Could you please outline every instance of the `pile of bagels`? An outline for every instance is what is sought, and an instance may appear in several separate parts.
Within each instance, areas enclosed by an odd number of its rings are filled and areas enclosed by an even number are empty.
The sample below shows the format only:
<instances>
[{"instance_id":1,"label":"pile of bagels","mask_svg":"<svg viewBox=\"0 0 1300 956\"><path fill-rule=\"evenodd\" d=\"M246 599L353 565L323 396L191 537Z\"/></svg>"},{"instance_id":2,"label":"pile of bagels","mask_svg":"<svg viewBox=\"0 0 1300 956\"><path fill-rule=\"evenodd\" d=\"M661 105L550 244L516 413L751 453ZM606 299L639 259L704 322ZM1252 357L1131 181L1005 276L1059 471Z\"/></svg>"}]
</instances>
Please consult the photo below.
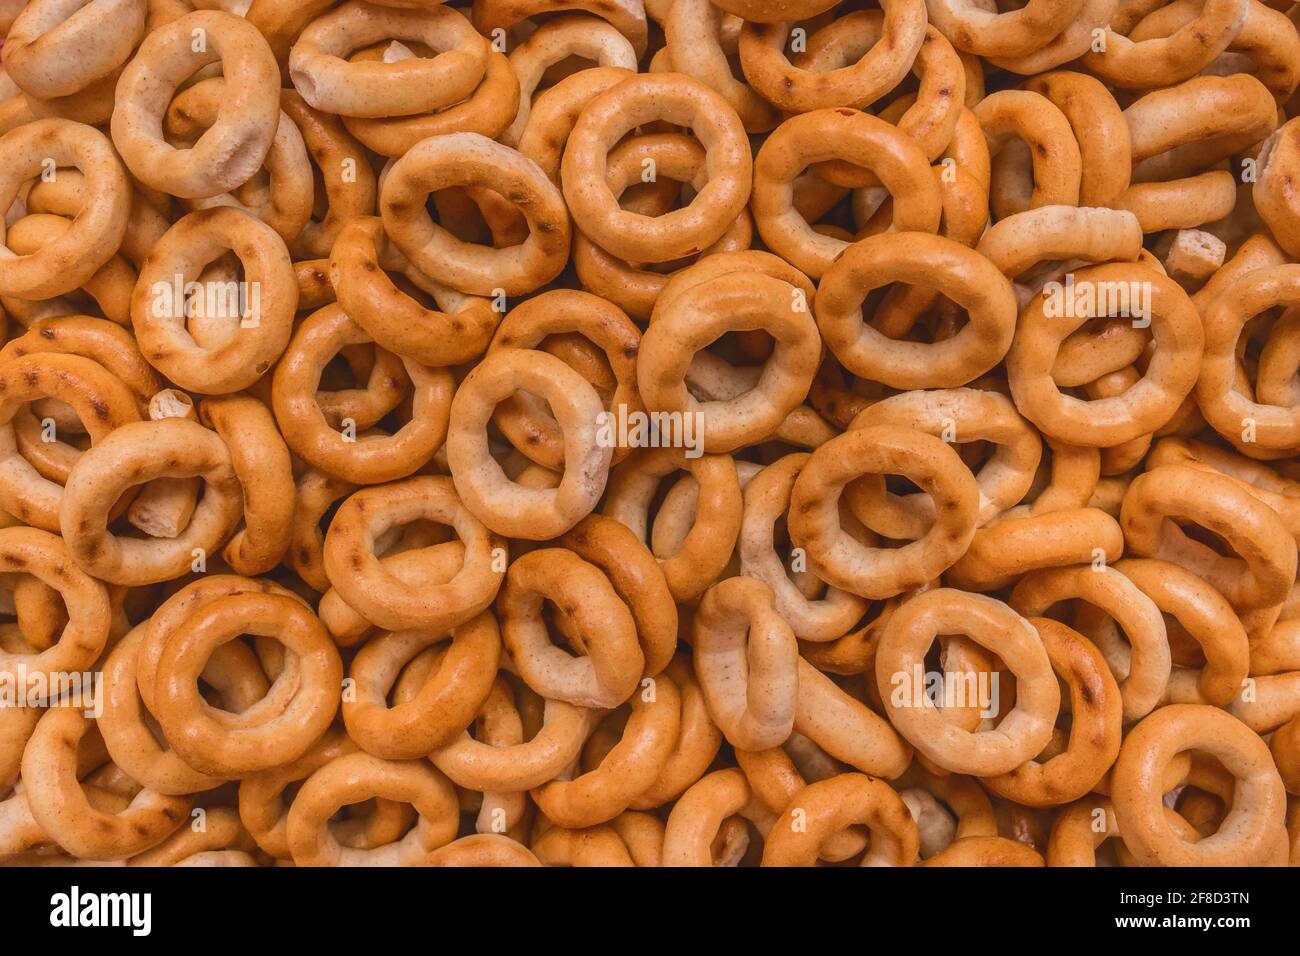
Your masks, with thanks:
<instances>
[{"instance_id":1,"label":"pile of bagels","mask_svg":"<svg viewBox=\"0 0 1300 956\"><path fill-rule=\"evenodd\" d=\"M1300 4L1290 0L526 0L0 0L0 866L1300 866Z\"/></svg>"}]
</instances>

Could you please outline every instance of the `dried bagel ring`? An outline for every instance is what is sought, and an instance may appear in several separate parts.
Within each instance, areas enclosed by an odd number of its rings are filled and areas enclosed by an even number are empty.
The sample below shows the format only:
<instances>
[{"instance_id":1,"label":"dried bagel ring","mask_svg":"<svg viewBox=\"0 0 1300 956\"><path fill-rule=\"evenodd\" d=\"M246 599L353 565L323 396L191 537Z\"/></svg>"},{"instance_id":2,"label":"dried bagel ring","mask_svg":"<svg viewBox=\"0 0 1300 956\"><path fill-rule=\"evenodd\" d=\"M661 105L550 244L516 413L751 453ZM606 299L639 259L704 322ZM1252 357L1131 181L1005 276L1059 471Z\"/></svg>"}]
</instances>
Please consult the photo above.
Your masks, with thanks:
<instances>
[{"instance_id":1,"label":"dried bagel ring","mask_svg":"<svg viewBox=\"0 0 1300 956\"><path fill-rule=\"evenodd\" d=\"M78 674L92 667L108 643L112 612L107 591L100 582L71 567L66 547L58 537L34 528L12 527L0 529L0 562L13 573L26 573L56 590L67 610L67 621L50 647L27 653L6 651L0 654L0 675L25 687L28 675Z\"/></svg>"},{"instance_id":2,"label":"dried bagel ring","mask_svg":"<svg viewBox=\"0 0 1300 956\"><path fill-rule=\"evenodd\" d=\"M1030 489L1042 454L1042 440L1016 411L1013 403L1001 394L976 388L905 392L869 406L854 418L848 429L889 424L915 428L952 443L987 442L995 449L975 474L980 487L979 527L983 527L1021 501ZM847 488L849 507L866 528L892 539L908 540L922 536L935 518L934 504L924 494L896 496L887 491L882 478L871 481L857 481Z\"/></svg>"},{"instance_id":3,"label":"dried bagel ring","mask_svg":"<svg viewBox=\"0 0 1300 956\"><path fill-rule=\"evenodd\" d=\"M849 592L831 586L819 599L810 599L791 578L775 549L775 524L788 510L795 480L810 459L808 454L790 454L772 463L751 479L744 490L744 509L738 547L743 575L762 581L772 589L775 607L800 640L822 642L835 640L843 636L861 619L866 608L866 601Z\"/></svg>"},{"instance_id":4,"label":"dried bagel ring","mask_svg":"<svg viewBox=\"0 0 1300 956\"><path fill-rule=\"evenodd\" d=\"M1112 765L1120 750L1123 713L1119 689L1100 652L1079 633L1060 623L1046 618L1032 617L1028 619L1039 633L1054 670L1066 683L1070 697L1070 730L1065 750L1042 760L1034 758L1007 774L984 778L983 784L1002 797L1028 806L1061 805L1086 796Z\"/></svg>"},{"instance_id":5,"label":"dried bagel ring","mask_svg":"<svg viewBox=\"0 0 1300 956\"><path fill-rule=\"evenodd\" d=\"M963 385L990 370L1005 356L1015 333L1016 302L1010 283L987 259L965 246L943 237L921 233L890 233L869 237L848 247L821 279L815 312L819 328L828 347L847 369L862 377L901 389L954 387ZM971 319L954 337L932 344L890 339L862 320L862 304L868 292L892 282L934 287L969 311Z\"/></svg>"},{"instance_id":6,"label":"dried bagel ring","mask_svg":"<svg viewBox=\"0 0 1300 956\"><path fill-rule=\"evenodd\" d=\"M1133 582L1113 567L1103 565L1099 571L1092 564L1035 571L1021 579L1009 597L1009 604L1022 615L1043 616L1058 602L1075 601L1090 605L1114 619L1128 637L1128 644L1103 642L1094 633L1088 636L1100 647L1120 687L1126 719L1137 720L1151 712L1165 694L1171 668L1171 660L1165 623L1158 606Z\"/></svg>"},{"instance_id":7,"label":"dried bagel ring","mask_svg":"<svg viewBox=\"0 0 1300 956\"><path fill-rule=\"evenodd\" d=\"M595 767L570 779L553 780L532 791L531 796L547 819L561 826L584 827L605 823L623 812L658 776L668 761L680 729L681 699L675 683L664 674L643 691L633 694L630 703L631 714L619 739Z\"/></svg>"},{"instance_id":8,"label":"dried bagel ring","mask_svg":"<svg viewBox=\"0 0 1300 956\"><path fill-rule=\"evenodd\" d=\"M963 555L975 533L979 491L974 477L951 447L938 438L905 427L881 425L854 429L817 448L794 484L788 521L792 543L806 551L811 569L827 583L870 599L889 597L931 581ZM902 473L934 497L938 519L922 538L896 549L871 548L854 538L841 524L837 505L847 483L866 474L887 474Z\"/></svg>"},{"instance_id":9,"label":"dried bagel ring","mask_svg":"<svg viewBox=\"0 0 1300 956\"><path fill-rule=\"evenodd\" d=\"M925 38L927 16L923 0L889 0L882 4L884 19L881 39L852 64L825 72L814 72L791 64L784 51L793 24L783 20L768 22L747 22L741 32L739 49L742 69L747 80L761 95L783 110L793 113L840 106L865 109L898 85L909 73Z\"/></svg>"},{"instance_id":10,"label":"dried bagel ring","mask_svg":"<svg viewBox=\"0 0 1300 956\"><path fill-rule=\"evenodd\" d=\"M541 703L531 738L514 744L504 744L493 740L473 737L466 731L430 755L432 762L459 786L483 791L518 792L540 786L553 779L578 759L594 722L586 709L557 700L549 699ZM498 677L480 720L489 720L493 714L500 714L512 695L511 686L504 677ZM524 688L519 694L532 694Z\"/></svg>"},{"instance_id":11,"label":"dried bagel ring","mask_svg":"<svg viewBox=\"0 0 1300 956\"><path fill-rule=\"evenodd\" d=\"M1123 842L1141 865L1259 865L1265 861L1277 832L1284 827L1286 792L1264 742L1239 721L1214 707L1193 705L1169 705L1148 716L1128 734L1115 765L1112 799ZM1233 777L1232 806L1216 833L1193 843L1174 833L1164 812L1160 782L1165 765L1179 753L1188 750L1208 752L1218 759Z\"/></svg>"},{"instance_id":12,"label":"dried bagel ring","mask_svg":"<svg viewBox=\"0 0 1300 956\"><path fill-rule=\"evenodd\" d=\"M609 417L630 416L644 411L635 373L644 361L644 344L639 330L620 309L597 296L585 292L556 289L537 295L510 311L497 330L489 352L541 348L550 336L578 335L601 351L615 381L608 395ZM499 404L493 419L499 429L527 458L553 470L562 470L564 463L564 439L553 418L526 396L516 395ZM610 462L617 465L632 449L618 442Z\"/></svg>"},{"instance_id":13,"label":"dried bagel ring","mask_svg":"<svg viewBox=\"0 0 1300 956\"><path fill-rule=\"evenodd\" d=\"M1028 55L1043 47L1068 26L1078 14L1082 6L1082 0L1033 0L1021 8L1000 12L969 0L927 0L927 7L931 21L958 49L984 57L1015 57Z\"/></svg>"},{"instance_id":14,"label":"dried bagel ring","mask_svg":"<svg viewBox=\"0 0 1300 956\"><path fill-rule=\"evenodd\" d=\"M679 74L634 76L596 96L582 110L568 140L562 165L564 196L578 228L604 250L629 261L662 262L697 253L718 241L735 220L749 199L752 159L749 144L738 116L725 99L701 83ZM653 219L621 209L604 176L609 153L628 131L658 119L689 127L707 151L708 180L687 207Z\"/></svg>"},{"instance_id":15,"label":"dried bagel ring","mask_svg":"<svg viewBox=\"0 0 1300 956\"><path fill-rule=\"evenodd\" d=\"M836 158L875 173L893 198L893 230L899 232L937 232L942 208L936 177L929 171L924 154L905 132L870 115L842 108L819 110L795 116L781 124L768 136L755 161L752 205L757 228L768 246L813 278L822 276L849 243L817 233L801 218L794 205L795 178L811 164Z\"/></svg>"},{"instance_id":16,"label":"dried bagel ring","mask_svg":"<svg viewBox=\"0 0 1300 956\"><path fill-rule=\"evenodd\" d=\"M263 164L279 123L279 68L261 32L241 18L223 11L197 10L158 28L149 34L118 80L111 126L112 140L130 171L145 185L184 198L203 198L227 193L249 180ZM240 78L231 96L220 107L215 122L192 147L178 150L165 141L162 128L166 109L181 84L205 66L220 61L224 75Z\"/></svg>"},{"instance_id":17,"label":"dried bagel ring","mask_svg":"<svg viewBox=\"0 0 1300 956\"><path fill-rule=\"evenodd\" d=\"M417 284L431 294L442 311L427 308L388 277L384 268L394 256L380 218L370 216L357 217L341 228L329 254L329 276L341 306L380 346L429 366L444 367L474 360L484 353L501 318L485 299L463 295L420 276ZM397 269L410 278L410 265L402 262L406 267Z\"/></svg>"},{"instance_id":18,"label":"dried bagel ring","mask_svg":"<svg viewBox=\"0 0 1300 956\"><path fill-rule=\"evenodd\" d=\"M332 729L302 757L286 764L244 777L239 784L239 817L244 826L262 850L279 860L291 860L287 837L288 800L286 790L310 777L314 772L340 756L358 751L356 744L347 737L345 731ZM376 799L368 811L331 824L340 843L353 848L367 849L386 844L402 836L416 814L404 805Z\"/></svg>"},{"instance_id":19,"label":"dried bagel ring","mask_svg":"<svg viewBox=\"0 0 1300 956\"><path fill-rule=\"evenodd\" d=\"M530 552L512 563L498 602L504 642L516 672L540 695L584 707L612 708L627 700L638 686L644 666L633 617L607 577L595 566L562 549L548 548ZM565 636L584 653L577 658L552 644L541 609L547 599L564 610L569 625Z\"/></svg>"},{"instance_id":20,"label":"dried bagel ring","mask_svg":"<svg viewBox=\"0 0 1300 956\"><path fill-rule=\"evenodd\" d=\"M1109 447L1152 432L1166 424L1195 385L1204 339L1196 310L1181 287L1166 277L1141 265L1116 263L1085 268L1075 273L1075 288L1093 291L1094 307L1072 308L1063 316L1049 318L1051 290L1038 293L1024 309L1007 361L1011 393L1022 413L1049 436L1063 441ZM1102 311L1103 304L1107 313L1148 309L1155 349L1144 376L1119 396L1087 402L1062 393L1050 374L1061 342L1074 331Z\"/></svg>"},{"instance_id":21,"label":"dried bagel ring","mask_svg":"<svg viewBox=\"0 0 1300 956\"><path fill-rule=\"evenodd\" d=\"M612 25L596 17L580 15L560 15L543 23L529 38L509 52L509 64L520 84L520 101L518 110L509 126L501 135L501 141L517 149L530 117L533 99L548 69L570 57L580 58L604 68L619 68L634 72L637 68L637 58L630 42Z\"/></svg>"},{"instance_id":22,"label":"dried bagel ring","mask_svg":"<svg viewBox=\"0 0 1300 956\"><path fill-rule=\"evenodd\" d=\"M1252 399L1251 395L1242 391L1237 380L1237 348L1247 322L1258 314L1279 305L1289 307L1300 303L1300 266L1288 264L1254 270L1243 275L1209 303L1204 315L1205 345L1196 387L1197 402L1211 427L1234 442L1242 453L1250 454L1257 448L1267 451L1281 451L1300 447L1300 412L1293 405L1280 406Z\"/></svg>"},{"instance_id":23,"label":"dried bagel ring","mask_svg":"<svg viewBox=\"0 0 1300 956\"><path fill-rule=\"evenodd\" d=\"M740 527L742 508L741 490L736 463L729 455L701 455L692 457L676 447L639 449L610 473L609 488L601 513L626 525L642 542L647 539L651 506L662 479L680 470L688 471L698 484L696 515L679 549L666 553L659 547L653 548L674 599L680 603L695 603L729 563Z\"/></svg>"},{"instance_id":24,"label":"dried bagel ring","mask_svg":"<svg viewBox=\"0 0 1300 956\"><path fill-rule=\"evenodd\" d=\"M102 580L117 584L142 585L170 579L186 572L195 560L195 549L202 555L216 552L236 528L242 509L242 495L226 445L216 433L186 419L172 418L120 426L81 456L68 479L60 508L60 526L67 545L76 563ZM109 530L110 508L128 488L161 477L196 477L204 478L204 495L186 528L175 538L130 539Z\"/></svg>"},{"instance_id":25,"label":"dried bagel ring","mask_svg":"<svg viewBox=\"0 0 1300 956\"><path fill-rule=\"evenodd\" d=\"M793 633L775 609L771 589L757 580L737 576L717 584L706 592L694 617L693 657L696 674L713 718L733 746L745 750L762 750L782 744L793 730L798 688L797 667L798 647Z\"/></svg>"},{"instance_id":26,"label":"dried bagel ring","mask_svg":"<svg viewBox=\"0 0 1300 956\"><path fill-rule=\"evenodd\" d=\"M428 368L406 358L399 360L412 381L412 402L409 418L391 435L378 430L350 434L344 421L342 431L332 427L321 405L319 387L322 375L330 361L348 346L366 344L371 340L337 303L321 308L299 323L275 371L272 383L272 406L281 432L293 452L321 471L355 484L376 484L409 476L431 459L447 437L453 380L449 370Z\"/></svg>"},{"instance_id":27,"label":"dried bagel ring","mask_svg":"<svg viewBox=\"0 0 1300 956\"><path fill-rule=\"evenodd\" d=\"M3 235L0 231L0 260L0 295L36 299L50 298L77 289L111 259L121 244L126 231L132 195L123 165L105 136L93 128L64 119L42 119L12 129L0 138L0 203L6 210L18 195L24 181L41 174L52 165L77 168L87 180L86 196L67 230L32 254L15 256L3 243Z\"/></svg>"},{"instance_id":28,"label":"dried bagel ring","mask_svg":"<svg viewBox=\"0 0 1300 956\"><path fill-rule=\"evenodd\" d=\"M916 823L899 795L884 782L861 774L842 774L809 785L793 796L768 833L762 859L763 866L813 866L826 839L852 824L861 823L871 830L871 848L862 861L863 866L911 866L917 857L920 839Z\"/></svg>"},{"instance_id":29,"label":"dried bagel ring","mask_svg":"<svg viewBox=\"0 0 1300 956\"><path fill-rule=\"evenodd\" d=\"M456 490L470 511L496 533L540 541L565 533L593 510L605 487L612 449L598 441L597 430L603 404L589 383L560 360L542 352L522 349L491 352L462 382L453 399L447 456ZM564 435L565 469L558 489L529 489L509 479L490 453L485 429L496 405L520 387L548 401Z\"/></svg>"},{"instance_id":30,"label":"dried bagel ring","mask_svg":"<svg viewBox=\"0 0 1300 956\"><path fill-rule=\"evenodd\" d=\"M387 233L415 267L430 278L466 293L478 295L517 295L533 291L553 279L564 267L570 244L570 221L562 195L534 162L516 151L475 133L454 133L421 140L393 164L381 187L380 210ZM430 193L453 186L477 186L497 191L521 208L530 230L523 242L500 249L483 248L461 241L431 219L423 204Z\"/></svg>"},{"instance_id":31,"label":"dried bagel ring","mask_svg":"<svg viewBox=\"0 0 1300 956\"><path fill-rule=\"evenodd\" d=\"M296 866L427 866L434 852L455 840L459 819L455 789L441 773L424 761L386 761L361 752L339 756L311 774L295 797L289 811L286 830L287 844ZM341 807L376 798L413 805L419 816L415 827L399 839L379 847L346 848L330 830L329 821Z\"/></svg>"},{"instance_id":32,"label":"dried bagel ring","mask_svg":"<svg viewBox=\"0 0 1300 956\"><path fill-rule=\"evenodd\" d=\"M1204 0L1199 16L1182 26L1167 37L1132 41L1126 34L1149 7L1144 4L1125 4L1104 32L1103 42L1082 55L1082 65L1110 85L1126 89L1171 86L1200 72L1225 51L1244 27L1250 9L1248 0Z\"/></svg>"},{"instance_id":33,"label":"dried bagel ring","mask_svg":"<svg viewBox=\"0 0 1300 956\"><path fill-rule=\"evenodd\" d=\"M145 261L132 298L131 315L142 353L159 371L184 388L209 394L225 394L249 387L262 377L283 353L291 335L293 318L298 301L298 287L284 241L266 224L239 209L221 207L189 213L168 230ZM198 300L187 292L192 281L201 279L205 267L228 251L235 253L244 269L243 282L198 282ZM199 304L207 317L219 324L220 330L209 348L197 343L186 324L191 303Z\"/></svg>"},{"instance_id":34,"label":"dried bagel ring","mask_svg":"<svg viewBox=\"0 0 1300 956\"><path fill-rule=\"evenodd\" d=\"M705 453L722 453L762 441L775 432L788 414L802 403L816 370L820 352L816 326L797 287L767 275L738 272L704 281L679 291L666 306L659 306L642 341L637 362L637 381L649 412L698 417ZM688 391L687 378L692 358L708 344L728 332L762 330L776 341L754 387L727 401L699 401Z\"/></svg>"},{"instance_id":35,"label":"dried bagel ring","mask_svg":"<svg viewBox=\"0 0 1300 956\"><path fill-rule=\"evenodd\" d=\"M9 76L29 96L46 100L75 94L95 82L116 72L131 56L144 34L147 3L142 0L38 0L27 4L6 32L4 66Z\"/></svg>"},{"instance_id":36,"label":"dried bagel ring","mask_svg":"<svg viewBox=\"0 0 1300 956\"><path fill-rule=\"evenodd\" d=\"M476 133L495 139L507 128L520 106L520 85L505 54L490 52L484 78L468 99L446 109L431 113L386 118L341 117L346 131L367 148L387 157L399 158L419 142L432 136L454 133ZM382 59L382 52L375 47L353 55L354 60Z\"/></svg>"},{"instance_id":37,"label":"dried bagel ring","mask_svg":"<svg viewBox=\"0 0 1300 956\"><path fill-rule=\"evenodd\" d=\"M351 738L368 753L391 760L420 759L458 735L476 716L491 691L500 661L500 641L495 619L486 612L456 627L450 635L433 629L383 634L367 642L350 664L349 676L355 687L354 695L342 704L343 719ZM452 639L435 672L418 690L412 699L389 706L386 698L402 667L415 656L448 636Z\"/></svg>"},{"instance_id":38,"label":"dried bagel ring","mask_svg":"<svg viewBox=\"0 0 1300 956\"><path fill-rule=\"evenodd\" d=\"M1046 651L1033 626L1005 604L992 598L944 588L925 592L898 608L884 629L876 655L875 674L879 688L894 687L894 675L910 675L938 634L963 634L998 656L1017 678L1015 706L1001 718L996 730L972 733L945 719L927 700L915 700L898 706L892 693L886 703L889 720L919 751L949 772L991 776L1008 773L1039 754L1051 738L1055 718L1060 706L1060 692Z\"/></svg>"},{"instance_id":39,"label":"dried bagel ring","mask_svg":"<svg viewBox=\"0 0 1300 956\"><path fill-rule=\"evenodd\" d=\"M281 110L276 133L264 160L267 183L260 183L261 175L232 192L212 197L187 200L186 205L192 209L232 206L247 212L270 226L287 244L295 242L310 220L315 200L311 162L300 129L288 113ZM199 82L180 92L168 107L164 127L170 140L192 143L214 123L225 95L225 80L214 77Z\"/></svg>"},{"instance_id":40,"label":"dried bagel ring","mask_svg":"<svg viewBox=\"0 0 1300 956\"><path fill-rule=\"evenodd\" d=\"M32 816L52 841L79 858L91 860L122 860L155 846L184 824L192 804L190 797L167 796L142 788L120 813L106 813L92 806L77 776L78 744L96 723L78 710L67 706L48 708L28 743L23 756L23 781Z\"/></svg>"},{"instance_id":41,"label":"dried bagel ring","mask_svg":"<svg viewBox=\"0 0 1300 956\"><path fill-rule=\"evenodd\" d=\"M338 691L344 672L337 650L313 612L292 597L247 592L218 598L199 607L167 638L157 665L155 696L156 716L172 746L190 766L215 775L243 776L298 759L325 733L339 708ZM276 679L293 688L284 707L256 722L233 727L214 718L197 690L198 679L214 649L242 634L274 638L287 651L285 668Z\"/></svg>"},{"instance_id":42,"label":"dried bagel ring","mask_svg":"<svg viewBox=\"0 0 1300 956\"><path fill-rule=\"evenodd\" d=\"M1231 479L1184 465L1167 465L1148 471L1135 478L1124 497L1121 520L1128 549L1139 556L1157 558L1179 564L1206 579L1235 607L1243 609L1266 608L1282 603L1295 581L1296 547L1277 514ZM1187 535L1177 524L1177 520L1202 525L1227 542L1231 550L1227 556Z\"/></svg>"},{"instance_id":43,"label":"dried bagel ring","mask_svg":"<svg viewBox=\"0 0 1300 956\"><path fill-rule=\"evenodd\" d=\"M504 566L497 568L497 551L504 553L503 541L489 531L459 499L450 479L439 476L417 476L401 482L358 491L338 507L324 543L324 565L331 584L338 589L340 596L372 623L388 629L445 632L471 620L491 605L504 578ZM435 586L413 586L375 557L375 540L391 530L421 519L452 525L464 547L463 561L452 578Z\"/></svg>"},{"instance_id":44,"label":"dried bagel ring","mask_svg":"<svg viewBox=\"0 0 1300 956\"><path fill-rule=\"evenodd\" d=\"M0 405L0 479L0 506L26 523L50 531L58 530L60 509L68 476L55 473L50 477L41 474L21 449L14 420L24 403L47 396L70 407L93 445L107 438L121 426L141 420L140 402L125 384L98 362L77 354L36 352L8 357L0 366L0 385L5 399ZM115 518L126 506L111 501ZM49 444L43 442L41 448L48 450Z\"/></svg>"},{"instance_id":45,"label":"dried bagel ring","mask_svg":"<svg viewBox=\"0 0 1300 956\"><path fill-rule=\"evenodd\" d=\"M294 86L311 107L325 112L358 117L390 117L426 112L455 104L473 92L484 75L489 45L460 12L442 5L405 8L348 1L315 20L301 32L289 55L289 73ZM342 58L362 46L389 39L419 41L436 52L432 58L413 58L387 62L348 62Z\"/></svg>"},{"instance_id":46,"label":"dried bagel ring","mask_svg":"<svg viewBox=\"0 0 1300 956\"><path fill-rule=\"evenodd\" d=\"M237 573L250 576L265 573L278 565L290 546L296 493L289 450L277 429L271 412L263 403L247 394L205 398L199 407L200 420L221 435L231 453L232 464L243 493L244 528L233 536L223 550L223 557Z\"/></svg>"}]
</instances>

